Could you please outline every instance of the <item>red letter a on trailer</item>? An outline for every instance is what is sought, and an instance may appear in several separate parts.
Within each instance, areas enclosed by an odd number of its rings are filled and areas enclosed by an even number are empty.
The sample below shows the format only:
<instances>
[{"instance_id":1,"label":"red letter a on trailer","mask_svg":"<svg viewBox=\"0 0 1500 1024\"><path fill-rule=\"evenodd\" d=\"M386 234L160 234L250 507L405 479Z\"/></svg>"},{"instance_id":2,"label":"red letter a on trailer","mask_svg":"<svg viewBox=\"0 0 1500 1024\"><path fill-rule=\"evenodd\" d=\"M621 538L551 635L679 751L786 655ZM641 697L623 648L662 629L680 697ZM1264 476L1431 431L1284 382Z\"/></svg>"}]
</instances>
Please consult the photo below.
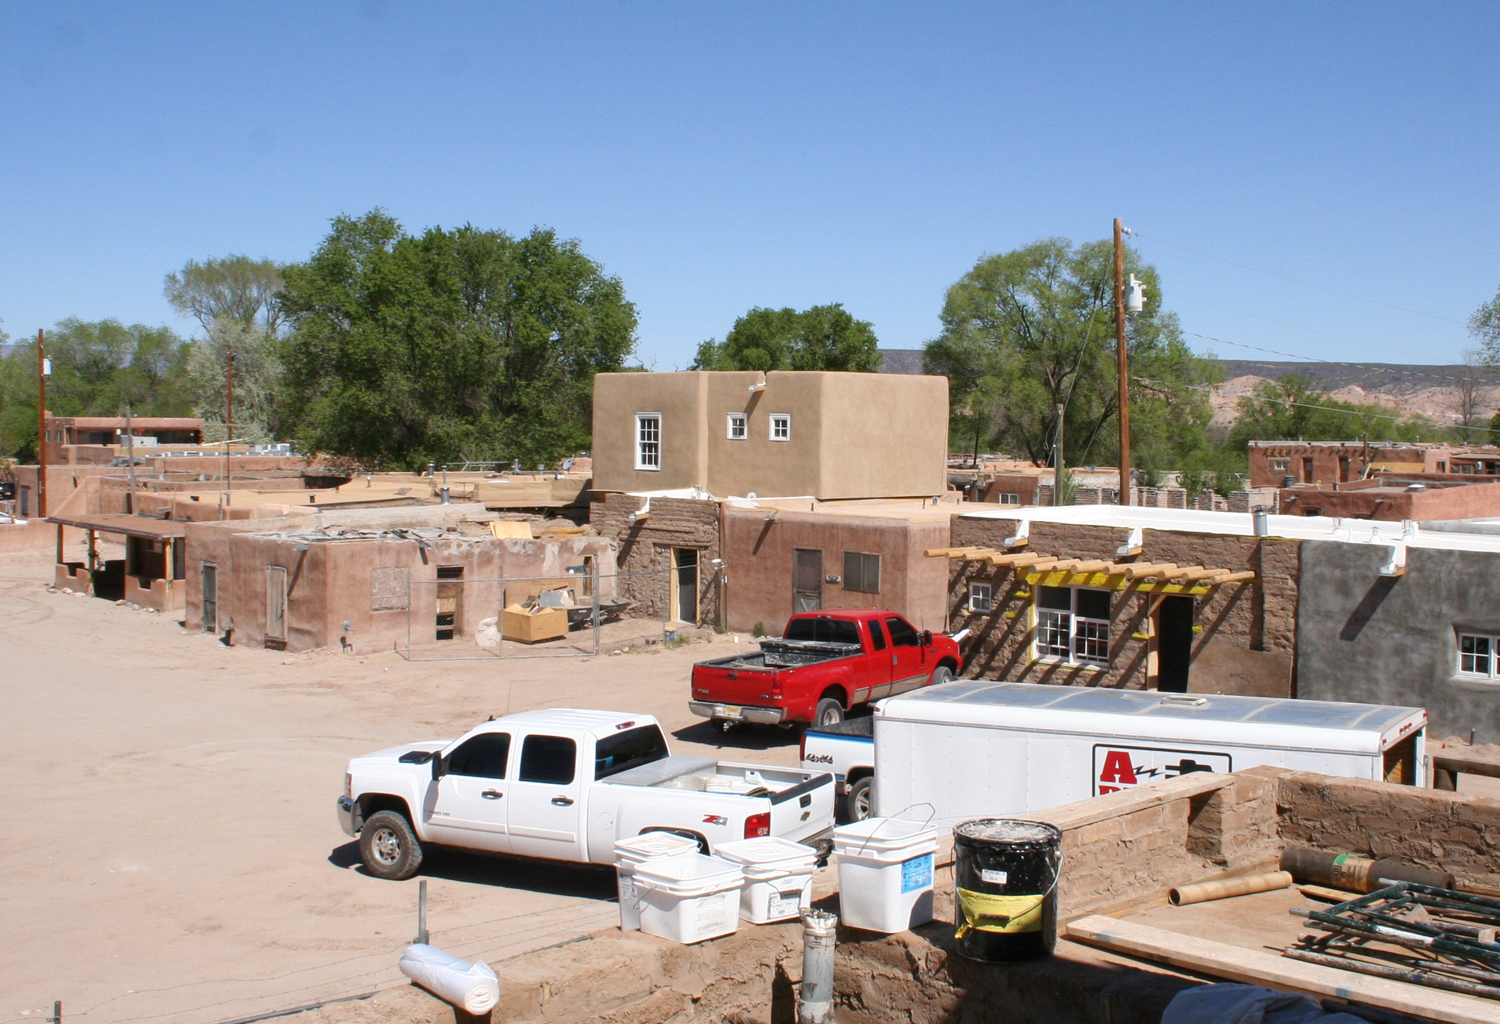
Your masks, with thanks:
<instances>
[{"instance_id":1,"label":"red letter a on trailer","mask_svg":"<svg viewBox=\"0 0 1500 1024\"><path fill-rule=\"evenodd\" d=\"M1100 784L1109 783L1115 783L1123 785L1136 785L1138 780L1133 768L1130 756L1126 751L1109 751L1106 756L1099 780Z\"/></svg>"}]
</instances>

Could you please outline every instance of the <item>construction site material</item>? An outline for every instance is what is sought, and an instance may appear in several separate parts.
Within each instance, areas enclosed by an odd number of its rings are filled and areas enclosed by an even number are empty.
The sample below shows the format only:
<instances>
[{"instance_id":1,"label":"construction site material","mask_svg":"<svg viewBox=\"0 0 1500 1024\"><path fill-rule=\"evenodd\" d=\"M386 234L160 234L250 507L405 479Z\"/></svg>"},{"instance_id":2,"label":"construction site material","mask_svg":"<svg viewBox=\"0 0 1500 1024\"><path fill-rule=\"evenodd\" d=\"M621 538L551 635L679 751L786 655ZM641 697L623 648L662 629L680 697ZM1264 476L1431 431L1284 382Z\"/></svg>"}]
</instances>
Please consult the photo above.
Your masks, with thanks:
<instances>
[{"instance_id":1,"label":"construction site material","mask_svg":"<svg viewBox=\"0 0 1500 1024\"><path fill-rule=\"evenodd\" d=\"M937 845L937 829L928 823L889 818L871 818L834 829L834 854L837 860L841 917L849 927L890 934L910 929L933 919L934 856Z\"/></svg>"},{"instance_id":2,"label":"construction site material","mask_svg":"<svg viewBox=\"0 0 1500 1024\"><path fill-rule=\"evenodd\" d=\"M1433 778L1433 787L1438 790L1457 791L1459 774L1472 774L1493 777L1500 777L1500 759L1496 759L1494 755L1445 753L1433 755L1431 759Z\"/></svg>"},{"instance_id":3,"label":"construction site material","mask_svg":"<svg viewBox=\"0 0 1500 1024\"><path fill-rule=\"evenodd\" d=\"M1204 1024L1208 1022L1241 1022L1270 1020L1282 1024L1366 1024L1365 1019L1340 1012L1326 1012L1319 1002L1306 996L1263 987L1233 983L1221 983L1185 989L1174 998L1162 1015L1161 1024Z\"/></svg>"},{"instance_id":4,"label":"construction site material","mask_svg":"<svg viewBox=\"0 0 1500 1024\"><path fill-rule=\"evenodd\" d=\"M1056 944L1057 888L1061 859L1061 830L1047 823L1010 819L984 819L962 823L954 829L955 882L957 911L955 918L958 952L971 959L998 963L1025 960L1051 955Z\"/></svg>"},{"instance_id":5,"label":"construction site material","mask_svg":"<svg viewBox=\"0 0 1500 1024\"><path fill-rule=\"evenodd\" d=\"M1234 877L1171 888L1168 894L1170 902L1174 905L1184 905L1286 888L1293 884L1293 876L1287 870Z\"/></svg>"},{"instance_id":6,"label":"construction site material","mask_svg":"<svg viewBox=\"0 0 1500 1024\"><path fill-rule=\"evenodd\" d=\"M685 944L692 944L736 932L739 924L739 901L744 879L740 866L718 858L694 853L650 861L638 866L634 876L640 904L640 929L643 933Z\"/></svg>"},{"instance_id":7,"label":"construction site material","mask_svg":"<svg viewBox=\"0 0 1500 1024\"><path fill-rule=\"evenodd\" d=\"M716 856L741 866L744 876L739 912L742 919L755 924L763 924L796 918L811 906L812 885L818 854L812 847L780 838L769 836L721 844L715 851Z\"/></svg>"},{"instance_id":8,"label":"construction site material","mask_svg":"<svg viewBox=\"0 0 1500 1024\"><path fill-rule=\"evenodd\" d=\"M525 607L519 604L512 604L504 609L502 617L502 634L505 640L534 643L566 636L568 628L568 612L562 608Z\"/></svg>"},{"instance_id":9,"label":"construction site material","mask_svg":"<svg viewBox=\"0 0 1500 1024\"><path fill-rule=\"evenodd\" d=\"M1181 934L1099 915L1092 915L1067 924L1066 938L1124 955L1138 957L1224 979L1338 998L1453 1024L1495 1024L1495 1006L1463 995L1418 988L1404 982L1360 975L1324 965L1289 960L1281 956L1201 938L1185 941Z\"/></svg>"},{"instance_id":10,"label":"construction site material","mask_svg":"<svg viewBox=\"0 0 1500 1024\"><path fill-rule=\"evenodd\" d=\"M399 965L401 971L424 989L470 1014L486 1014L495 1007L500 997L499 982L493 970L484 962L470 963L425 943L410 945L402 954Z\"/></svg>"},{"instance_id":11,"label":"construction site material","mask_svg":"<svg viewBox=\"0 0 1500 1024\"><path fill-rule=\"evenodd\" d=\"M834 985L834 972L838 916L822 910L808 910L802 916L804 949L802 982L798 1002L798 1024L825 1024L833 1019Z\"/></svg>"},{"instance_id":12,"label":"construction site material","mask_svg":"<svg viewBox=\"0 0 1500 1024\"><path fill-rule=\"evenodd\" d=\"M640 896L634 884L634 873L641 864L668 857L697 852L699 843L695 839L664 831L655 831L619 840L614 844L614 850L621 929L625 931L637 930L640 926Z\"/></svg>"},{"instance_id":13,"label":"construction site material","mask_svg":"<svg viewBox=\"0 0 1500 1024\"><path fill-rule=\"evenodd\" d=\"M1284 951L1288 957L1416 984L1500 1000L1500 946L1495 942L1500 925L1500 901L1419 883L1397 882L1373 893L1321 910L1290 909L1293 915L1306 918L1310 926L1326 934L1307 935Z\"/></svg>"},{"instance_id":14,"label":"construction site material","mask_svg":"<svg viewBox=\"0 0 1500 1024\"><path fill-rule=\"evenodd\" d=\"M1298 847L1289 847L1282 852L1280 866L1282 871L1291 873L1296 881L1333 887L1356 893L1369 893L1384 887L1383 879L1412 882L1443 888L1452 888L1455 879L1451 873L1423 868L1388 859L1377 860Z\"/></svg>"}]
</instances>

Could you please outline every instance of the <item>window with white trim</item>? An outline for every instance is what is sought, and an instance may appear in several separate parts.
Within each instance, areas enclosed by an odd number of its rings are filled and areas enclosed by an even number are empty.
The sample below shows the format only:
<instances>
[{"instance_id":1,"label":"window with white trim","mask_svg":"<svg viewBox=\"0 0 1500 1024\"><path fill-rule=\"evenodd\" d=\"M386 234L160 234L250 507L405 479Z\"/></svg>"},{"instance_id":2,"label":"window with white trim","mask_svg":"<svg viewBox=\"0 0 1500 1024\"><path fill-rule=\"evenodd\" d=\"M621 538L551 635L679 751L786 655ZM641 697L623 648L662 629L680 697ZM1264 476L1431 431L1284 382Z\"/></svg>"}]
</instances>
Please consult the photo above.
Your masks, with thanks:
<instances>
[{"instance_id":1,"label":"window with white trim","mask_svg":"<svg viewBox=\"0 0 1500 1024\"><path fill-rule=\"evenodd\" d=\"M1290 462L1289 458L1270 458L1268 461L1269 469L1274 472L1287 473L1290 469Z\"/></svg>"},{"instance_id":2,"label":"window with white trim","mask_svg":"<svg viewBox=\"0 0 1500 1024\"><path fill-rule=\"evenodd\" d=\"M791 414L771 414L769 418L769 440L774 441L789 441L791 428Z\"/></svg>"},{"instance_id":3,"label":"window with white trim","mask_svg":"<svg viewBox=\"0 0 1500 1024\"><path fill-rule=\"evenodd\" d=\"M748 433L747 414L741 413L728 413L727 418L727 438L733 440L742 440L747 438Z\"/></svg>"},{"instance_id":4,"label":"window with white trim","mask_svg":"<svg viewBox=\"0 0 1500 1024\"><path fill-rule=\"evenodd\" d=\"M998 503L1002 505L1020 505L1020 495L1016 493L1001 493L997 495Z\"/></svg>"},{"instance_id":5,"label":"window with white trim","mask_svg":"<svg viewBox=\"0 0 1500 1024\"><path fill-rule=\"evenodd\" d=\"M993 609L993 583L986 581L971 581L968 585L967 611L971 613L990 613Z\"/></svg>"},{"instance_id":6,"label":"window with white trim","mask_svg":"<svg viewBox=\"0 0 1500 1024\"><path fill-rule=\"evenodd\" d=\"M1036 592L1035 656L1039 659L1069 664L1099 666L1108 665L1111 591L1079 588L1038 586Z\"/></svg>"},{"instance_id":7,"label":"window with white trim","mask_svg":"<svg viewBox=\"0 0 1500 1024\"><path fill-rule=\"evenodd\" d=\"M636 425L636 448L635 469L640 470L661 470L661 444L662 418L660 413L637 413L635 417Z\"/></svg>"},{"instance_id":8,"label":"window with white trim","mask_svg":"<svg viewBox=\"0 0 1500 1024\"><path fill-rule=\"evenodd\" d=\"M1497 655L1500 651L1500 637L1490 635L1458 633L1458 671L1465 674L1478 675L1493 679L1500 678L1500 665L1497 665Z\"/></svg>"}]
</instances>

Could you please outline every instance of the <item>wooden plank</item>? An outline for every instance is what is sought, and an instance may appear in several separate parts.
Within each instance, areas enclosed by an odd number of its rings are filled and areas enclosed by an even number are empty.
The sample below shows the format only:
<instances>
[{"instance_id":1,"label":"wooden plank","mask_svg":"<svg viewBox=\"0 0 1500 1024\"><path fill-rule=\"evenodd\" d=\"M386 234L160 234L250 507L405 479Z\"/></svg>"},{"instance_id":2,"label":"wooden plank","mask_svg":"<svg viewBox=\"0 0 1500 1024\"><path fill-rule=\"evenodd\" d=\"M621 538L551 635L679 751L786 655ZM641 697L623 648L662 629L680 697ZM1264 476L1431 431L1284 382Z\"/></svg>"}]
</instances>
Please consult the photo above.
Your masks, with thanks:
<instances>
[{"instance_id":1,"label":"wooden plank","mask_svg":"<svg viewBox=\"0 0 1500 1024\"><path fill-rule=\"evenodd\" d=\"M1112 952L1142 958L1232 981L1346 1000L1454 1024L1494 1024L1500 1017L1500 1003L1289 959L1278 955L1093 914L1066 925L1066 938Z\"/></svg>"},{"instance_id":2,"label":"wooden plank","mask_svg":"<svg viewBox=\"0 0 1500 1024\"><path fill-rule=\"evenodd\" d=\"M1208 582L1214 586L1230 583L1254 581L1257 577L1253 571L1242 571L1240 572L1233 572L1226 575L1215 577Z\"/></svg>"},{"instance_id":3,"label":"wooden plank","mask_svg":"<svg viewBox=\"0 0 1500 1024\"><path fill-rule=\"evenodd\" d=\"M1217 791L1232 784L1235 778L1230 774L1193 772L1170 779L1141 785L1055 807L1039 814L1040 818L1065 832L1104 820L1138 812L1179 800Z\"/></svg>"},{"instance_id":4,"label":"wooden plank","mask_svg":"<svg viewBox=\"0 0 1500 1024\"><path fill-rule=\"evenodd\" d=\"M1159 564L1130 564L1123 567L1121 574L1127 579L1134 580L1156 575L1164 571L1178 568L1176 563L1163 563Z\"/></svg>"},{"instance_id":5,"label":"wooden plank","mask_svg":"<svg viewBox=\"0 0 1500 1024\"><path fill-rule=\"evenodd\" d=\"M1193 569L1187 570L1181 578L1188 581L1205 580L1230 574L1230 570L1222 568L1210 568L1194 567Z\"/></svg>"},{"instance_id":6,"label":"wooden plank","mask_svg":"<svg viewBox=\"0 0 1500 1024\"><path fill-rule=\"evenodd\" d=\"M1473 774L1500 778L1500 759L1493 759L1470 756L1457 756L1442 754L1433 754L1432 761L1434 768L1455 773Z\"/></svg>"}]
</instances>

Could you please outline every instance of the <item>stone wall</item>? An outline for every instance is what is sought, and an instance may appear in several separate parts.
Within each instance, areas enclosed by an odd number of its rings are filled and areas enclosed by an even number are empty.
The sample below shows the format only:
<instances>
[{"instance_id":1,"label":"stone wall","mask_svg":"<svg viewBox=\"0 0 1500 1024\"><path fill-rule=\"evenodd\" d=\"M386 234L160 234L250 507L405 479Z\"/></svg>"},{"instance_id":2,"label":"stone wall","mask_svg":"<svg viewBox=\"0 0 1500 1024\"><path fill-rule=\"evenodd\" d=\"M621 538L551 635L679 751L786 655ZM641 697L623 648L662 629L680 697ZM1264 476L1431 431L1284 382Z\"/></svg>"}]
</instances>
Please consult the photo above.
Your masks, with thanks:
<instances>
[{"instance_id":1,"label":"stone wall","mask_svg":"<svg viewBox=\"0 0 1500 1024\"><path fill-rule=\"evenodd\" d=\"M1248 686L1264 687L1257 692L1293 691L1300 543L1278 539L1147 530L1138 562L1196 565L1257 573L1257 581L1223 585L1195 597L1191 690L1245 692ZM1023 575L977 562L950 562L949 628L972 630L964 642L965 677L1149 689L1153 684L1149 617L1156 599L1132 586L1113 593L1108 667L1071 666L1037 662L1033 653L1033 595ZM1028 550L1053 557L1113 560L1130 535L1125 528L1032 521ZM1006 537L1014 534L1015 521L956 516L952 524L952 546L1002 548ZM992 581L994 602L990 614L971 614L966 610L969 581ZM1213 671L1215 664L1232 660L1204 655L1216 648L1246 652L1220 673Z\"/></svg>"},{"instance_id":2,"label":"stone wall","mask_svg":"<svg viewBox=\"0 0 1500 1024\"><path fill-rule=\"evenodd\" d=\"M618 548L617 563L621 574L616 591L620 598L634 603L626 614L634 617L665 618L669 613L669 582L675 583L671 560L672 548L689 548L698 551L698 623L721 625L720 605L721 577L711 562L722 557L720 506L716 501L651 497L649 515L634 521L629 516L646 506L648 499L624 493L610 493L590 505L590 523L602 537L614 539Z\"/></svg>"}]
</instances>

